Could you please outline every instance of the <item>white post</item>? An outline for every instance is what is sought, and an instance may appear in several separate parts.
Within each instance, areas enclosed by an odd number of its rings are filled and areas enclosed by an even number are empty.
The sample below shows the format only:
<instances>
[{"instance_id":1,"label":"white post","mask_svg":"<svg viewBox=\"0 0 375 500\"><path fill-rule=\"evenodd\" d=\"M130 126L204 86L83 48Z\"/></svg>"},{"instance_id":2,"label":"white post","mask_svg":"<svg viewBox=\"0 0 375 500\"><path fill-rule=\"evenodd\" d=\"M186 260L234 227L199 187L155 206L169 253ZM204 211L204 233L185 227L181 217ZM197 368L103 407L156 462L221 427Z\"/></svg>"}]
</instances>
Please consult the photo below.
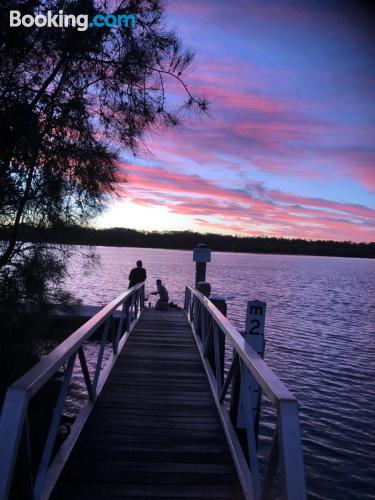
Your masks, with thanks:
<instances>
[{"instance_id":1,"label":"white post","mask_svg":"<svg viewBox=\"0 0 375 500\"><path fill-rule=\"evenodd\" d=\"M265 342L264 339L265 318L266 310L266 303L256 300L254 301L249 301L247 305L247 309L246 318L244 338L263 359L264 353Z\"/></svg>"},{"instance_id":2,"label":"white post","mask_svg":"<svg viewBox=\"0 0 375 500\"><path fill-rule=\"evenodd\" d=\"M264 331L265 325L266 303L256 300L247 302L247 307L245 329L243 333L244 338L263 359L265 346ZM257 439L258 432L260 411L261 395L261 390L259 385L250 372L248 377L249 383L250 400L252 405L252 420L254 424L254 430ZM237 428L246 428L246 416L244 410L244 399L243 394L240 394L239 409L237 417Z\"/></svg>"}]
</instances>

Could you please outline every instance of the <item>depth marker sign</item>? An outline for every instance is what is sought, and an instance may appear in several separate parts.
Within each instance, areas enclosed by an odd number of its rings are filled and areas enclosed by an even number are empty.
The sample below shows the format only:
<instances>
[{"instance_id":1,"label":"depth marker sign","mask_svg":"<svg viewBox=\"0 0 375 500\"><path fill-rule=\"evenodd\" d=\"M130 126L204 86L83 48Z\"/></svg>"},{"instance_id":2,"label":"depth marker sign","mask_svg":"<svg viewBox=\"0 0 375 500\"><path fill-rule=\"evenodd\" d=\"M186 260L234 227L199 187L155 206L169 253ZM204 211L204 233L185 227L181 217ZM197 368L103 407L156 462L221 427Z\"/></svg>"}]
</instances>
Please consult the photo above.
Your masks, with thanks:
<instances>
[{"instance_id":1,"label":"depth marker sign","mask_svg":"<svg viewBox=\"0 0 375 500\"><path fill-rule=\"evenodd\" d=\"M244 337L245 341L263 358L265 345L264 335L266 308L266 302L256 300L254 301L249 301L247 305L246 321ZM249 383L250 400L253 408L252 419L256 427L259 419L260 407L260 400L261 394L259 385L250 372L248 377ZM238 414L237 419L237 426L241 428L246 428L244 405L244 398L242 392L242 383L241 388Z\"/></svg>"}]
</instances>

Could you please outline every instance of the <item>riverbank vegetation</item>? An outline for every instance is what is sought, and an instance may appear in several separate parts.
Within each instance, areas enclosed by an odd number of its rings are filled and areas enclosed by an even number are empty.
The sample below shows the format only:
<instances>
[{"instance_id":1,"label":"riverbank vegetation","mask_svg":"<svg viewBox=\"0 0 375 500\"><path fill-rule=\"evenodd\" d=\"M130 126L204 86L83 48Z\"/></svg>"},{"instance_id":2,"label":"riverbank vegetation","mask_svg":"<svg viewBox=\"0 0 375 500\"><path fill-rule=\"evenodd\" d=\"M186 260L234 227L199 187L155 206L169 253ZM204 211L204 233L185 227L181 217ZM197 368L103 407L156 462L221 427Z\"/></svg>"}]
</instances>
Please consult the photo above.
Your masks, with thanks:
<instances>
[{"instance_id":1,"label":"riverbank vegetation","mask_svg":"<svg viewBox=\"0 0 375 500\"><path fill-rule=\"evenodd\" d=\"M313 240L279 238L271 237L250 237L213 234L204 234L188 231L149 232L123 228L98 229L87 227L74 226L66 227L52 227L41 230L23 225L20 229L23 239L36 243L43 242L53 244L134 247L176 249L190 250L198 243L206 243L213 251L219 251L252 253L329 256L371 258L375 258L375 242L369 243L358 243L347 241ZM10 231L3 228L0 232L0 238L6 239Z\"/></svg>"}]
</instances>

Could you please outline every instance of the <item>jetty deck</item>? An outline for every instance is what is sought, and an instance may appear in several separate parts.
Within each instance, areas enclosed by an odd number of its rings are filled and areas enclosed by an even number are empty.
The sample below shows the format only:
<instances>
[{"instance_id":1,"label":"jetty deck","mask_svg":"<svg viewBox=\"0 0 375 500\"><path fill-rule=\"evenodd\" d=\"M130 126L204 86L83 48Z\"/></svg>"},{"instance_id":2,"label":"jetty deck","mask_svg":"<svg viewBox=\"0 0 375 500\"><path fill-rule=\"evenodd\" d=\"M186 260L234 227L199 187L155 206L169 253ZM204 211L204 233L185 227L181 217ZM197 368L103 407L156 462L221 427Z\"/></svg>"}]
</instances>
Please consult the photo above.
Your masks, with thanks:
<instances>
[{"instance_id":1,"label":"jetty deck","mask_svg":"<svg viewBox=\"0 0 375 500\"><path fill-rule=\"evenodd\" d=\"M144 310L104 387L52 494L52 499L145 498L243 499L243 494L211 392L188 320L182 310L159 311Z\"/></svg>"}]
</instances>

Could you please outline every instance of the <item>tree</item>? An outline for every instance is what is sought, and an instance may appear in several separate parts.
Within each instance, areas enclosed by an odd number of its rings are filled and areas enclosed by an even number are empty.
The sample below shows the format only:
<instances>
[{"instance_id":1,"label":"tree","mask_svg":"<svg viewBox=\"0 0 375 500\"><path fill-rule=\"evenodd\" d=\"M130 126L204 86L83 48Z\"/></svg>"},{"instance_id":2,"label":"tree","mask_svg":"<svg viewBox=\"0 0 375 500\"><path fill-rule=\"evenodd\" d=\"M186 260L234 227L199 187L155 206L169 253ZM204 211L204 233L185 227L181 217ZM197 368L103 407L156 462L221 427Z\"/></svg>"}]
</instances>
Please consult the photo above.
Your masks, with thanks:
<instances>
[{"instance_id":1,"label":"tree","mask_svg":"<svg viewBox=\"0 0 375 500\"><path fill-rule=\"evenodd\" d=\"M135 14L137 22L136 27L100 27L79 31L75 28L11 27L5 23L1 26L0 45L0 227L11 227L9 240L0 247L0 269L9 265L25 251L25 244L17 242L20 224L25 223L38 227L84 222L102 209L103 204L114 191L119 173L115 164L120 150L137 152L145 133L154 127L178 124L182 110L194 107L205 110L207 101L192 94L182 79L192 60L192 53L184 49L176 34L164 27L163 5L160 0L97 1L93 0L3 0L0 9L1 18L8 19L10 8L34 15L62 11L66 14L86 14L91 18L98 13ZM184 91L183 101L176 104L175 96L169 99L165 80L168 76L177 81Z\"/></svg>"},{"instance_id":2,"label":"tree","mask_svg":"<svg viewBox=\"0 0 375 500\"><path fill-rule=\"evenodd\" d=\"M26 299L34 312L42 310L45 303L67 301L61 286L69 247L30 243L26 228L64 227L84 223L100 211L110 196L114 194L120 173L116 165L120 152L136 153L142 145L144 135L155 127L176 125L186 109L206 109L206 100L192 94L182 79L192 60L192 53L183 48L176 34L165 27L162 2L158 0L3 0L0 4L0 17L4 21L0 27L0 231L9 237L0 243L0 282L1 366L0 399L3 388L30 366L33 347L30 332L39 332L41 323L37 314L32 314L33 323L22 307ZM10 27L8 21L10 9L33 15L62 11L66 14L87 14L91 20L98 13L119 15L128 13L136 16L136 27L100 27L80 31L71 26L63 28L31 27ZM183 90L183 99L168 92L167 78L177 81Z\"/></svg>"}]
</instances>

